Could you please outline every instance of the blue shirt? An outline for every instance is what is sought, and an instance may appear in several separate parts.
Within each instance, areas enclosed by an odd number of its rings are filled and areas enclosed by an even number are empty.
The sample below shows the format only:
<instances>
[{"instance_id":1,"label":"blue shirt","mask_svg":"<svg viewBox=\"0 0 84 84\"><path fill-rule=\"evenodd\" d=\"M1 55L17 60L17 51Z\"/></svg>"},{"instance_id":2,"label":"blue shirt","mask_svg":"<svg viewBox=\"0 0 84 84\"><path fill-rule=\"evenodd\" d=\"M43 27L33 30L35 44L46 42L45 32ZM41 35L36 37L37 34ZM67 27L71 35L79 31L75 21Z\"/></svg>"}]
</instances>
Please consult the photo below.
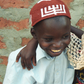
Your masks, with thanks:
<instances>
[{"instance_id":1,"label":"blue shirt","mask_svg":"<svg viewBox=\"0 0 84 84\"><path fill-rule=\"evenodd\" d=\"M51 57L47 54L46 53L45 51L40 48L40 47L39 45L36 51L36 59L37 65L32 67L34 68L29 71L26 67L26 69L23 69L21 65L21 58L17 64L16 61L16 57L18 53L19 53L22 48L19 49L11 53L9 57L7 68L3 84L71 84L73 83L74 75L74 70L72 66L70 64L67 58L66 52L63 51L59 56L55 57Z\"/></svg>"}]
</instances>

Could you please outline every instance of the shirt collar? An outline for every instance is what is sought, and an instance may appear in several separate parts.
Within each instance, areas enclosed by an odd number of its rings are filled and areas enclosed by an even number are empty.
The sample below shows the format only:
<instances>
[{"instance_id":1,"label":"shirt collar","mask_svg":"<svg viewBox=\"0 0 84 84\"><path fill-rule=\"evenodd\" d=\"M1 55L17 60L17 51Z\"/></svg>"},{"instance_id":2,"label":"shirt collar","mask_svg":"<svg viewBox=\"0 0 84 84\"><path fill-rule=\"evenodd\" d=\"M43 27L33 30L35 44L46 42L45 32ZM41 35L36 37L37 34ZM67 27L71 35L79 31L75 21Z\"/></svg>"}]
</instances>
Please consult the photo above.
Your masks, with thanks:
<instances>
[{"instance_id":1,"label":"shirt collar","mask_svg":"<svg viewBox=\"0 0 84 84\"><path fill-rule=\"evenodd\" d=\"M56 57L52 57L47 54L40 46L38 43L38 46L36 50L36 62L38 63L39 60L45 57L45 58L50 59L52 59ZM67 52L66 48L64 51L65 55ZM57 57L58 57L58 56L57 55Z\"/></svg>"}]
</instances>

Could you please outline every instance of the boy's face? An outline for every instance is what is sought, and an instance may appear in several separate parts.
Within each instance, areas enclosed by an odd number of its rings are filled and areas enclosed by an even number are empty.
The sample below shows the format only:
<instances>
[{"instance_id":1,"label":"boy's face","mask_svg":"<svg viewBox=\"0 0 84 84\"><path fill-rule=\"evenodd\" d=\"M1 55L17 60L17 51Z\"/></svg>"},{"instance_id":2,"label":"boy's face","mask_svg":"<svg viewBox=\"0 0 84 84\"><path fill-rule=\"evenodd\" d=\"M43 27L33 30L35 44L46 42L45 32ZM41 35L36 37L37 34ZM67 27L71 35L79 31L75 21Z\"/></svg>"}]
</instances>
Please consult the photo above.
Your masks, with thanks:
<instances>
[{"instance_id":1,"label":"boy's face","mask_svg":"<svg viewBox=\"0 0 84 84\"><path fill-rule=\"evenodd\" d=\"M57 20L56 21L56 17L52 18L50 18L42 21L37 25L35 29L32 30L34 31L31 31L33 35L38 41L39 44L44 51L49 55L53 57L60 55L62 52L67 46L70 42L70 25L71 27L70 23L70 19L66 17L62 17Z\"/></svg>"}]
</instances>

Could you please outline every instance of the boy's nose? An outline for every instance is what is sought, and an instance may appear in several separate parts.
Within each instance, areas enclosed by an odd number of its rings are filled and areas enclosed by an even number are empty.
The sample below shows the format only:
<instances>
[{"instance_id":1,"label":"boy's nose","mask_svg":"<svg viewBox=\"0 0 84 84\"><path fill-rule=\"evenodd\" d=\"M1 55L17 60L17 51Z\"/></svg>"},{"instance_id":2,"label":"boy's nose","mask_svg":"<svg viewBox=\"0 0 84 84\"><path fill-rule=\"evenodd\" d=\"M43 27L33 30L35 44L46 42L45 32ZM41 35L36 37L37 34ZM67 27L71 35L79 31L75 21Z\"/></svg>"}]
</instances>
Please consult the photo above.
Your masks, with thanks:
<instances>
[{"instance_id":1,"label":"boy's nose","mask_svg":"<svg viewBox=\"0 0 84 84\"><path fill-rule=\"evenodd\" d=\"M53 47L60 48L61 48L62 44L61 42L54 42L53 45Z\"/></svg>"}]
</instances>

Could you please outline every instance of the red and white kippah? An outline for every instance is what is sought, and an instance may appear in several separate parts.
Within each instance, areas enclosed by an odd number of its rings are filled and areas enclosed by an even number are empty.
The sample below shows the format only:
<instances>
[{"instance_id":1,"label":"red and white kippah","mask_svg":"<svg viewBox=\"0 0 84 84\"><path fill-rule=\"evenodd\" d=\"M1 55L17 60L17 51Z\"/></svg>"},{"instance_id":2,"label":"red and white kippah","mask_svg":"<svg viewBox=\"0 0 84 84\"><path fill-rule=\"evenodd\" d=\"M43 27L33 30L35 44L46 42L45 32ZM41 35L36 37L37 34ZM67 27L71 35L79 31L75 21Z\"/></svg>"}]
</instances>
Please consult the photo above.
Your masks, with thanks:
<instances>
[{"instance_id":1,"label":"red and white kippah","mask_svg":"<svg viewBox=\"0 0 84 84\"><path fill-rule=\"evenodd\" d=\"M70 18L71 19L70 13L68 8L64 3L63 1L59 0L40 0L40 1L36 3L33 7L30 12L30 14L32 25L33 26L40 21L45 19L57 16L66 16Z\"/></svg>"}]
</instances>

